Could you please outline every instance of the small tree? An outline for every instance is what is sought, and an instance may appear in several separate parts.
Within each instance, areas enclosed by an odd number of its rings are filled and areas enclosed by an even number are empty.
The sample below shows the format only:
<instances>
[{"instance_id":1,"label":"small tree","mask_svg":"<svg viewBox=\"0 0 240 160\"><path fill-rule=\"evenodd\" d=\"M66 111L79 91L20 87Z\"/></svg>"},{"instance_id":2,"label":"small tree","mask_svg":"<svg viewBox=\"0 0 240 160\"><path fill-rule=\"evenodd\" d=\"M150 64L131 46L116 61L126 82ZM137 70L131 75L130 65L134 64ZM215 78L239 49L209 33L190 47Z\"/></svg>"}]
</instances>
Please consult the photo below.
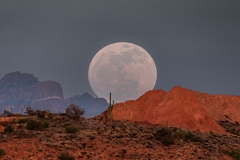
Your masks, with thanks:
<instances>
[{"instance_id":1,"label":"small tree","mask_svg":"<svg viewBox=\"0 0 240 160\"><path fill-rule=\"evenodd\" d=\"M66 111L66 115L70 118L75 120L79 120L81 117L82 116L83 116L85 112L84 109L80 108L77 104L73 104L73 103L71 104L67 107L65 113Z\"/></svg>"},{"instance_id":2,"label":"small tree","mask_svg":"<svg viewBox=\"0 0 240 160\"><path fill-rule=\"evenodd\" d=\"M29 115L35 115L36 113L29 105L26 109L25 113L27 113Z\"/></svg>"}]
</instances>

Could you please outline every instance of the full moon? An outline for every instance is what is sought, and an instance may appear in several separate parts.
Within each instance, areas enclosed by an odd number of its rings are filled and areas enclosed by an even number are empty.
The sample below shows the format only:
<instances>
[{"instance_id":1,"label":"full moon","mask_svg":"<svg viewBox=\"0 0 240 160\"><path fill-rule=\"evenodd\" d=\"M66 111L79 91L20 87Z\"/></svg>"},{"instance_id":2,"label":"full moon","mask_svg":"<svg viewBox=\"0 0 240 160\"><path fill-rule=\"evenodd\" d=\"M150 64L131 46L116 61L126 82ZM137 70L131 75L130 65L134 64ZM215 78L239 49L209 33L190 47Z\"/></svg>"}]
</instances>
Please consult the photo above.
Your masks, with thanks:
<instances>
[{"instance_id":1,"label":"full moon","mask_svg":"<svg viewBox=\"0 0 240 160\"><path fill-rule=\"evenodd\" d=\"M88 76L90 85L97 96L102 98L109 99L109 93L112 92L112 99L116 102L123 102L127 100L136 99L138 98L146 92L153 89L155 85L157 77L157 71L156 66L152 58L146 50L139 46L131 43L123 42L117 42L119 43L114 43L107 46L98 51L92 60L89 67Z\"/></svg>"}]
</instances>

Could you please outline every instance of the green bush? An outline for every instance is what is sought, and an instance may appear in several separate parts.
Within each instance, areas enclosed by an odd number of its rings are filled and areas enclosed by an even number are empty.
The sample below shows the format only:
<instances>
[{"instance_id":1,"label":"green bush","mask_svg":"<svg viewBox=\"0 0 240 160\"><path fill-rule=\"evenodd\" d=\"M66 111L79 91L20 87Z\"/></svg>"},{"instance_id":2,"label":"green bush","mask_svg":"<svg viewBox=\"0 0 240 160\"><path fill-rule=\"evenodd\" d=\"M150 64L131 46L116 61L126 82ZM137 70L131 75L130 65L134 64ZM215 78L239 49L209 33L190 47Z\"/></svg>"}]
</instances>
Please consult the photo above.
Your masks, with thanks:
<instances>
[{"instance_id":1,"label":"green bush","mask_svg":"<svg viewBox=\"0 0 240 160\"><path fill-rule=\"evenodd\" d=\"M154 135L157 140L160 140L162 137L167 136L172 134L171 130L169 128L163 127L165 128L162 128L156 131L156 133Z\"/></svg>"},{"instance_id":2,"label":"green bush","mask_svg":"<svg viewBox=\"0 0 240 160\"><path fill-rule=\"evenodd\" d=\"M156 139L161 141L162 144L166 146L174 144L174 138L172 134L173 133L172 129L165 127L163 128L162 128L156 131L155 135L154 135Z\"/></svg>"},{"instance_id":3,"label":"green bush","mask_svg":"<svg viewBox=\"0 0 240 160\"><path fill-rule=\"evenodd\" d=\"M172 136L168 135L165 136L160 139L160 140L163 145L166 146L174 144L174 138Z\"/></svg>"},{"instance_id":4,"label":"green bush","mask_svg":"<svg viewBox=\"0 0 240 160\"><path fill-rule=\"evenodd\" d=\"M185 132L181 130L176 130L174 133L173 137L176 139L184 139L185 137Z\"/></svg>"},{"instance_id":5,"label":"green bush","mask_svg":"<svg viewBox=\"0 0 240 160\"><path fill-rule=\"evenodd\" d=\"M197 136L190 132L187 132L185 135L185 140L189 140L193 142L198 142L199 140L199 138Z\"/></svg>"},{"instance_id":6,"label":"green bush","mask_svg":"<svg viewBox=\"0 0 240 160\"><path fill-rule=\"evenodd\" d=\"M83 116L85 112L84 109L83 109L76 104L72 104L74 103L71 104L67 107L65 111L67 116L72 119L74 120L78 120Z\"/></svg>"},{"instance_id":7,"label":"green bush","mask_svg":"<svg viewBox=\"0 0 240 160\"><path fill-rule=\"evenodd\" d=\"M8 125L8 126L4 128L4 133L10 133L14 131L14 128L10 125Z\"/></svg>"},{"instance_id":8,"label":"green bush","mask_svg":"<svg viewBox=\"0 0 240 160\"><path fill-rule=\"evenodd\" d=\"M67 154L62 153L58 158L60 160L74 160L76 159L72 156Z\"/></svg>"},{"instance_id":9,"label":"green bush","mask_svg":"<svg viewBox=\"0 0 240 160\"><path fill-rule=\"evenodd\" d=\"M240 151L238 150L232 149L231 151L227 150L223 150L223 153L228 155L232 157L236 160L240 160Z\"/></svg>"},{"instance_id":10,"label":"green bush","mask_svg":"<svg viewBox=\"0 0 240 160\"><path fill-rule=\"evenodd\" d=\"M44 127L43 122L35 119L31 119L27 121L27 122L26 128L29 130L39 130L40 131L44 129Z\"/></svg>"},{"instance_id":11,"label":"green bush","mask_svg":"<svg viewBox=\"0 0 240 160\"><path fill-rule=\"evenodd\" d=\"M72 126L69 126L65 127L65 132L68 133L75 133L79 131L80 130L76 127L71 125Z\"/></svg>"},{"instance_id":12,"label":"green bush","mask_svg":"<svg viewBox=\"0 0 240 160\"><path fill-rule=\"evenodd\" d=\"M6 154L6 151L2 148L0 148L0 157L1 157Z\"/></svg>"},{"instance_id":13,"label":"green bush","mask_svg":"<svg viewBox=\"0 0 240 160\"><path fill-rule=\"evenodd\" d=\"M43 124L44 128L49 128L49 121L43 121Z\"/></svg>"},{"instance_id":14,"label":"green bush","mask_svg":"<svg viewBox=\"0 0 240 160\"><path fill-rule=\"evenodd\" d=\"M28 119L26 118L22 118L18 120L18 123L21 124L27 123Z\"/></svg>"}]
</instances>

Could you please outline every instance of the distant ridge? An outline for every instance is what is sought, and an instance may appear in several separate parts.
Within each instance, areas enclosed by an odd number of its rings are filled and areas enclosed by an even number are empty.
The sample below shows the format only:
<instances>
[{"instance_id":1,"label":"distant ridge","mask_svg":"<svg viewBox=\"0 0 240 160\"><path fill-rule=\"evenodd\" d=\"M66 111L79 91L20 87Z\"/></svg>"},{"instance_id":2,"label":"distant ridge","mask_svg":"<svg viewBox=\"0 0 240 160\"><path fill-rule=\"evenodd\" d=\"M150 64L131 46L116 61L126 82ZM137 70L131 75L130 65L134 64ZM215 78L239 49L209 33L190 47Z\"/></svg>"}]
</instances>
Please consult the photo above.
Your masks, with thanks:
<instances>
[{"instance_id":1,"label":"distant ridge","mask_svg":"<svg viewBox=\"0 0 240 160\"><path fill-rule=\"evenodd\" d=\"M52 81L48 81L40 82L37 77L32 74L18 72L7 73L4 77L0 79L0 115L5 109L13 113L24 113L27 106L31 106L33 109L44 110L49 110L54 113L65 112L65 108L71 103L77 103L80 107L84 108L86 112L85 117L92 117L102 112L108 107L108 103L105 99L97 98L92 97L90 94L86 93L80 96L74 96L67 99L64 99L62 88L60 84L56 82Z\"/></svg>"}]
</instances>

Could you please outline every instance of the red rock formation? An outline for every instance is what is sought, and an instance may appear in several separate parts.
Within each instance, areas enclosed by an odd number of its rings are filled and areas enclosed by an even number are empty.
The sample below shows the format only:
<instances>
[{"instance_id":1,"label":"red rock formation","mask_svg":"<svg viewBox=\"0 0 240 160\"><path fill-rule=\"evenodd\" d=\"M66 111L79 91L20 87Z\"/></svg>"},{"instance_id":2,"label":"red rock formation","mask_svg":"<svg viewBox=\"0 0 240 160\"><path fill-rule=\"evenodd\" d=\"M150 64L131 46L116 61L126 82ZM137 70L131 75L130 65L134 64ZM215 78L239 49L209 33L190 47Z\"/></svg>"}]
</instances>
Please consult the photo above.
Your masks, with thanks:
<instances>
[{"instance_id":1,"label":"red rock formation","mask_svg":"<svg viewBox=\"0 0 240 160\"><path fill-rule=\"evenodd\" d=\"M183 128L187 128L191 130L199 130L204 132L208 132L210 131L220 133L225 133L225 131L222 127L217 124L216 120L225 119L227 118L223 115L226 114L234 120L238 120L237 114L239 114L240 105L235 105L239 103L240 97L234 96L223 96L224 98L218 98L222 96L216 95L210 95L197 92L186 89L179 87L175 87L167 93L161 90L150 91L145 94L138 99L134 101L135 100L128 101L124 103L119 103L114 106L113 112L113 118L117 120L126 119L126 120L142 122L140 121L147 121L152 124L157 124L164 125L175 126ZM217 101L216 105L211 105ZM236 100L239 102L234 102Z\"/></svg>"},{"instance_id":2,"label":"red rock formation","mask_svg":"<svg viewBox=\"0 0 240 160\"><path fill-rule=\"evenodd\" d=\"M197 98L202 106L204 106L206 109L214 119L219 120L228 120L232 122L236 122L234 121L240 122L240 118L239 113L240 115L240 96L221 95L213 95L205 93L196 92L194 93Z\"/></svg>"}]
</instances>

